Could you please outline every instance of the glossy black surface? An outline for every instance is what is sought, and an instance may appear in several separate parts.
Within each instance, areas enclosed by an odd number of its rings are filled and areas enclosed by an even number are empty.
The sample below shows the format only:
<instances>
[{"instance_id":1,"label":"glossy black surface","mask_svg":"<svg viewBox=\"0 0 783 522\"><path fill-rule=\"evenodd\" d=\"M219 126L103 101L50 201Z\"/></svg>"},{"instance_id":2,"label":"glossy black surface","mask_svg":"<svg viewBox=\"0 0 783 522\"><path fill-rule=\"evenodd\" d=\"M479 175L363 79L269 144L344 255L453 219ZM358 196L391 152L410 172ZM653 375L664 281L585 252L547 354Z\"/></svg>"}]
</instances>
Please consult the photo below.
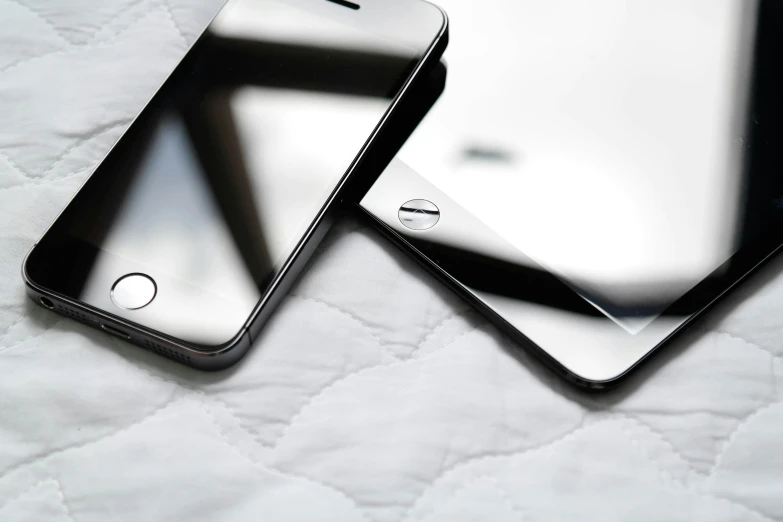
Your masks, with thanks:
<instances>
[{"instance_id":1,"label":"glossy black surface","mask_svg":"<svg viewBox=\"0 0 783 522\"><path fill-rule=\"evenodd\" d=\"M326 206L387 113L444 29L445 19L439 9L418 0L389 3L377 0L366 0L358 10L322 0L231 0L29 256L25 275L35 287L106 312L147 329L204 349L224 345L239 336L304 243L326 214ZM154 301L139 310L124 310L113 303L109 292L120 277L137 273L152 277L158 287Z\"/></svg>"},{"instance_id":2,"label":"glossy black surface","mask_svg":"<svg viewBox=\"0 0 783 522\"><path fill-rule=\"evenodd\" d=\"M431 264L431 268L516 333L519 339L543 351L559 368L585 383L608 383L620 377L781 246L783 236L783 4L774 0L647 2L553 0L549 2L487 2L479 13L461 0L444 1L457 28L447 55L451 80L441 100L398 156L403 160L389 167L361 205ZM399 223L399 206L417 197L437 204L442 217L433 229L416 233ZM494 8L505 9L503 20L491 15ZM503 50L496 56L480 51L494 48Z\"/></svg>"}]
</instances>

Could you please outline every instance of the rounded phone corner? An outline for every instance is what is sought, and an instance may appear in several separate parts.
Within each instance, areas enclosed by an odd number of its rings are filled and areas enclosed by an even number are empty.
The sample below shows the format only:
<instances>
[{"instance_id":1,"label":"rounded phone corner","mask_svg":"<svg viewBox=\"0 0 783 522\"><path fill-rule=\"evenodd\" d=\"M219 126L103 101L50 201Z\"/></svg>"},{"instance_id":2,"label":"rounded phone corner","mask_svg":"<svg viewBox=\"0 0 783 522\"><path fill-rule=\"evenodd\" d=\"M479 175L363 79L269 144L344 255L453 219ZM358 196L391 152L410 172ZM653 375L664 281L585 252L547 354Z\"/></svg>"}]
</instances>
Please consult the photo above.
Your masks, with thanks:
<instances>
[{"instance_id":1,"label":"rounded phone corner","mask_svg":"<svg viewBox=\"0 0 783 522\"><path fill-rule=\"evenodd\" d=\"M581 389L591 392L599 393L613 390L624 382L629 369L613 377L602 379L595 379L582 376L567 369L562 372L563 377L569 382Z\"/></svg>"},{"instance_id":2,"label":"rounded phone corner","mask_svg":"<svg viewBox=\"0 0 783 522\"><path fill-rule=\"evenodd\" d=\"M34 252L37 245L36 243L24 257L21 267L21 275L25 288L25 292L31 300L51 310L54 308L50 305L46 305L42 299L49 299L51 296L51 292L43 285L36 282L29 269L29 261Z\"/></svg>"},{"instance_id":3,"label":"rounded phone corner","mask_svg":"<svg viewBox=\"0 0 783 522\"><path fill-rule=\"evenodd\" d=\"M564 361L562 357L557 357L543 346L532 341L518 330L504 321L498 324L518 343L534 355L549 369L572 385L584 391L595 392L609 391L623 384L636 367L655 350L649 352L640 358L624 361L615 361L611 364L595 364L591 357L586 357Z\"/></svg>"},{"instance_id":4,"label":"rounded phone corner","mask_svg":"<svg viewBox=\"0 0 783 522\"><path fill-rule=\"evenodd\" d=\"M447 12L437 4L427 1L432 6L439 11L441 18L441 27L438 35L436 47L436 53L437 51L441 56L448 46L450 42L450 20Z\"/></svg>"},{"instance_id":5,"label":"rounded phone corner","mask_svg":"<svg viewBox=\"0 0 783 522\"><path fill-rule=\"evenodd\" d=\"M430 0L425 0L425 2L431 5L438 10L442 19L441 32L440 37L447 41L443 43L447 43L449 35L449 31L450 25L449 17L447 13L444 9L434 2L428 1Z\"/></svg>"},{"instance_id":6,"label":"rounded phone corner","mask_svg":"<svg viewBox=\"0 0 783 522\"><path fill-rule=\"evenodd\" d=\"M649 353L643 357L627 363L619 364L612 366L604 365L598 370L594 367L590 368L572 364L567 366L562 362L555 359L547 354L558 373L570 383L586 391L597 392L610 391L623 384L642 361L649 357ZM539 347L542 352L547 352Z\"/></svg>"},{"instance_id":7,"label":"rounded phone corner","mask_svg":"<svg viewBox=\"0 0 783 522\"><path fill-rule=\"evenodd\" d=\"M22 279L28 289L35 289L37 286L32 279L29 272L28 267L29 260L38 244L34 244L30 249L24 258L21 267L21 273Z\"/></svg>"},{"instance_id":8,"label":"rounded phone corner","mask_svg":"<svg viewBox=\"0 0 783 522\"><path fill-rule=\"evenodd\" d=\"M222 345L211 347L200 346L195 350L191 347L191 356L192 366L198 370L210 372L218 372L229 369L239 363L249 350L252 344L249 331L245 328L241 328L243 329L230 341Z\"/></svg>"},{"instance_id":9,"label":"rounded phone corner","mask_svg":"<svg viewBox=\"0 0 783 522\"><path fill-rule=\"evenodd\" d=\"M443 53L449 42L450 24L450 20L446 11L436 3L430 0L415 1L419 8L426 8L431 9L433 13L437 13L437 22L435 22L435 16L432 17L432 27L428 26L426 30L431 34L436 34L432 41L434 44L430 49L430 54L435 54L439 58ZM423 12L418 10L417 15L423 15ZM420 17L419 20L420 22L423 17ZM436 29L435 23L438 24ZM404 9L404 5L400 8Z\"/></svg>"}]
</instances>

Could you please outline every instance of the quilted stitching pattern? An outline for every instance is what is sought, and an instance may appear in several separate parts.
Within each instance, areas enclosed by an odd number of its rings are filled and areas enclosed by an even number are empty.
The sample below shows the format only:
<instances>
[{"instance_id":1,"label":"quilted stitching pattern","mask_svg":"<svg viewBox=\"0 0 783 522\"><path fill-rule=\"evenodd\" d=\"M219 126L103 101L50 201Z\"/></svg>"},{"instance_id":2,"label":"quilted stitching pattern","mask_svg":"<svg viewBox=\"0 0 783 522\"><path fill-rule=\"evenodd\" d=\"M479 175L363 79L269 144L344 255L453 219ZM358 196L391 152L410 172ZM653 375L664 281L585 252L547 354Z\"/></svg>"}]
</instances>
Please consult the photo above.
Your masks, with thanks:
<instances>
[{"instance_id":1,"label":"quilted stitching pattern","mask_svg":"<svg viewBox=\"0 0 783 522\"><path fill-rule=\"evenodd\" d=\"M104 1L0 0L0 255L0 520L247 520L448 521L459 520L783 520L783 343L783 314L776 312L783 290L782 261L775 262L614 395L587 397L564 386L373 233L347 220L335 227L309 270L242 365L220 375L199 374L33 307L26 299L18 273L24 255L171 68L221 1L215 0L110 0Z\"/></svg>"},{"instance_id":2,"label":"quilted stitching pattern","mask_svg":"<svg viewBox=\"0 0 783 522\"><path fill-rule=\"evenodd\" d=\"M51 478L36 483L25 492L10 500L0 509L0 519L5 520L25 521L48 520L55 522L74 522L60 484L58 480Z\"/></svg>"}]
</instances>

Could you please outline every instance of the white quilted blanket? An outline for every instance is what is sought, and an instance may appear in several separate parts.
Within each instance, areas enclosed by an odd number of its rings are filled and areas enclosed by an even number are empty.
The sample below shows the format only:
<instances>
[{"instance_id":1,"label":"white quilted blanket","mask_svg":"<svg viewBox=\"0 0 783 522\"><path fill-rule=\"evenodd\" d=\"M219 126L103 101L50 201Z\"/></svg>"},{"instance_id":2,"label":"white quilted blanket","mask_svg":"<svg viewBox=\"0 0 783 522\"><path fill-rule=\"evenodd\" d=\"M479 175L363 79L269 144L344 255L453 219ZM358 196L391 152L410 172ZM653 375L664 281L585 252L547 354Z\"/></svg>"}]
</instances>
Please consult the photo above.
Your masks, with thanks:
<instances>
[{"instance_id":1,"label":"white quilted blanket","mask_svg":"<svg viewBox=\"0 0 783 522\"><path fill-rule=\"evenodd\" d=\"M783 260L767 268L618 392L591 397L567 388L376 235L347 219L331 233L313 264L242 365L219 375L200 374L35 307L25 296L19 270L24 256L177 60L220 1L213 0L0 0L0 521L306 520L373 521L544 521L555 520L783 521Z\"/></svg>"}]
</instances>

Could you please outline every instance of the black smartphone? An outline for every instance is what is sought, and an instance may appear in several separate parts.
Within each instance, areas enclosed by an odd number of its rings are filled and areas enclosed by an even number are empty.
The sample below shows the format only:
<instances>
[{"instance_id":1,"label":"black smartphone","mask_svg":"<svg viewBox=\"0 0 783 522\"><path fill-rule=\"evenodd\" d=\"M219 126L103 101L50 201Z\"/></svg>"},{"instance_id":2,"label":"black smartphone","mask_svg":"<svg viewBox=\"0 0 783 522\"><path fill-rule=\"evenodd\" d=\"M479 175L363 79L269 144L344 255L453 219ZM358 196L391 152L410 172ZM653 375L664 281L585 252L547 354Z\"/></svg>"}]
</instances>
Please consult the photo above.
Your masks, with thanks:
<instances>
[{"instance_id":1,"label":"black smartphone","mask_svg":"<svg viewBox=\"0 0 783 522\"><path fill-rule=\"evenodd\" d=\"M442 9L421 0L229 0L67 207L30 252L22 269L29 295L42 306L201 370L220 370L240 360L325 233L344 190L354 182L394 113L403 108L411 86L435 67L447 43L447 19Z\"/></svg>"},{"instance_id":2,"label":"black smartphone","mask_svg":"<svg viewBox=\"0 0 783 522\"><path fill-rule=\"evenodd\" d=\"M646 2L557 0L550 2L488 0L478 12L462 0L444 0L444 6L461 28L449 47L450 82L442 98L360 203L361 212L404 249L567 379L590 389L614 385L783 246L783 3L773 0ZM476 52L485 48L505 49L498 55ZM515 20L513 32L505 26L508 19Z\"/></svg>"}]
</instances>

